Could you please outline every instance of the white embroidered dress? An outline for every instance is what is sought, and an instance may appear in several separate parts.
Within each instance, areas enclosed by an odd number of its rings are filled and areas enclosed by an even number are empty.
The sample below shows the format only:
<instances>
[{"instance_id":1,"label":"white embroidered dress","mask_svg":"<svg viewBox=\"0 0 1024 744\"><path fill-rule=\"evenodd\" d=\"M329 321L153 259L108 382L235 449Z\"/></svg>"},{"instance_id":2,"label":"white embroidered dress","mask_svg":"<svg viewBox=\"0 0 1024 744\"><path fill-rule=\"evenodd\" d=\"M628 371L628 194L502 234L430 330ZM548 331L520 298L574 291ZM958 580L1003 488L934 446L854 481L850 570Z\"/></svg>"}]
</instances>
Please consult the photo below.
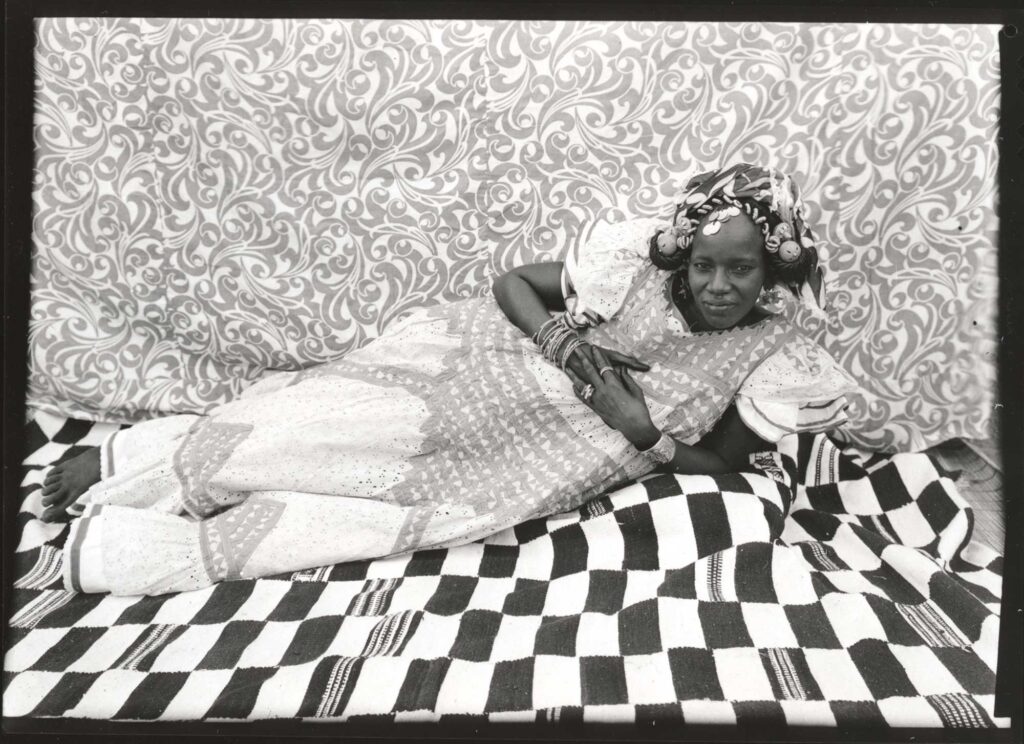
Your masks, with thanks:
<instances>
[{"instance_id":1,"label":"white embroidered dress","mask_svg":"<svg viewBox=\"0 0 1024 744\"><path fill-rule=\"evenodd\" d=\"M112 434L101 448L102 479L80 498L65 549L64 581L69 590L155 594L199 588L224 579L259 576L476 540L521 522L574 508L609 488L648 472L651 466L627 440L578 400L566 375L545 360L531 341L509 322L491 297L482 297L419 310L392 325L377 340L339 360L299 372L274 374L205 416L178 415L147 422ZM733 400L747 424L771 442L792 431L830 429L843 422L843 395L856 386L825 352L780 316L747 327L708 334L692 334L671 299L670 275L641 259L657 221L636 219L598 232L587 243L584 260L568 259L576 292L599 308L600 293L587 293L588 281L616 276L621 307L604 322L582 333L596 344L636 355L652 369L633 375L644 390L655 425L692 444L709 431Z\"/></svg>"}]
</instances>

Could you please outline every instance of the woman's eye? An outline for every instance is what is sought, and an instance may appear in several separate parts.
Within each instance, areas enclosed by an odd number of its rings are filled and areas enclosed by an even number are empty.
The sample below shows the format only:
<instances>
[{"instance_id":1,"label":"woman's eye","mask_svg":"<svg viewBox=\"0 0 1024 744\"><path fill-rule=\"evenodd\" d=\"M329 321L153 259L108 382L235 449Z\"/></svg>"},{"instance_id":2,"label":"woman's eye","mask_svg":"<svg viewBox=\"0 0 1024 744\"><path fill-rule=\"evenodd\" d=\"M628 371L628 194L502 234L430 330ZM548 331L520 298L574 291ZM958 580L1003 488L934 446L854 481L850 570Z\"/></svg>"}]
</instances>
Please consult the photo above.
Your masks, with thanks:
<instances>
[{"instance_id":1,"label":"woman's eye","mask_svg":"<svg viewBox=\"0 0 1024 744\"><path fill-rule=\"evenodd\" d=\"M744 266L739 266L734 269L739 273L747 273L753 270L753 266L742 265Z\"/></svg>"}]
</instances>

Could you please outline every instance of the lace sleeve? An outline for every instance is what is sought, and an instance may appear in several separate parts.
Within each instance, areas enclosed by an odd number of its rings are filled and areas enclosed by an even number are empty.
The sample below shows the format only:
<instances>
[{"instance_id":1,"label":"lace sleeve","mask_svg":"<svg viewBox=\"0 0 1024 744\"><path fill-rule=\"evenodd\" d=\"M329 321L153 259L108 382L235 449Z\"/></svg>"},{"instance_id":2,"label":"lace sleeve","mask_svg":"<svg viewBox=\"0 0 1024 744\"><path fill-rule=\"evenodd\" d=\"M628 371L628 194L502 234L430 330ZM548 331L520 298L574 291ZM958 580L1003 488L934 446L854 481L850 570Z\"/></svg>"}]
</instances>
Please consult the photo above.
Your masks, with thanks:
<instances>
[{"instance_id":1,"label":"lace sleeve","mask_svg":"<svg viewBox=\"0 0 1024 744\"><path fill-rule=\"evenodd\" d=\"M615 223L599 223L593 227L589 235L566 255L562 276L562 292L565 299L568 319L579 327L598 324L612 317L621 306L637 275L648 264L648 241L657 228L665 223L659 218L642 218Z\"/></svg>"},{"instance_id":2,"label":"lace sleeve","mask_svg":"<svg viewBox=\"0 0 1024 744\"><path fill-rule=\"evenodd\" d=\"M846 423L847 394L854 392L859 387L850 375L837 364L825 350L805 337L801 336L764 360L744 382L736 396L736 408L745 424L763 439L775 443L787 434L802 432L818 432L832 430Z\"/></svg>"}]
</instances>

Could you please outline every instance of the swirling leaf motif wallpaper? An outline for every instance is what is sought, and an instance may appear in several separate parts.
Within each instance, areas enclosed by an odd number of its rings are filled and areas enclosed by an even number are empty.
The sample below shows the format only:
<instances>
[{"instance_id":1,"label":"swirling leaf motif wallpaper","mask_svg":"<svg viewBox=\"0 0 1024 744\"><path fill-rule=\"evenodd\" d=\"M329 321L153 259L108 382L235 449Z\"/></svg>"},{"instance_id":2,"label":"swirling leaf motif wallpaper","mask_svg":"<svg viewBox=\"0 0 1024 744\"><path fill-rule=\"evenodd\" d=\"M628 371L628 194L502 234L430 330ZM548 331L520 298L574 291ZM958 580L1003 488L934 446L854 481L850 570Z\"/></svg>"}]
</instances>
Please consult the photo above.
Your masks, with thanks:
<instances>
[{"instance_id":1,"label":"swirling leaf motif wallpaper","mask_svg":"<svg viewBox=\"0 0 1024 744\"><path fill-rule=\"evenodd\" d=\"M269 369L295 368L337 357L375 337L388 322L415 307L489 292L495 274L525 262L560 259L594 221L660 214L687 176L737 160L774 164L800 180L816 231L827 246L835 287L827 347L865 388L852 402L850 439L865 447L913 449L956 436L985 437L990 423L995 383L997 126L999 101L997 27L797 24L103 19L38 20L33 259L30 335L30 404L72 415L126 422L165 412L202 411L231 398Z\"/></svg>"}]
</instances>

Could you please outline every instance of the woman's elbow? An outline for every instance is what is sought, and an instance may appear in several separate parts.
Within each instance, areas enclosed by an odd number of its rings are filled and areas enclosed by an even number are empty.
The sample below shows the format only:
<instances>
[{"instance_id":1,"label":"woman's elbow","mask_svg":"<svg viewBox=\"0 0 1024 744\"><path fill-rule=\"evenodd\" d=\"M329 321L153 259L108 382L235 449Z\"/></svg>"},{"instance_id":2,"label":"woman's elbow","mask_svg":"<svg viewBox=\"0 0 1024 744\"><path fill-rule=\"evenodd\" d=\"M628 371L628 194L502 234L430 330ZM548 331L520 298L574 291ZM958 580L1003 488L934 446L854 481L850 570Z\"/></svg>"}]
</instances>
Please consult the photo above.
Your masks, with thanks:
<instances>
[{"instance_id":1,"label":"woman's elbow","mask_svg":"<svg viewBox=\"0 0 1024 744\"><path fill-rule=\"evenodd\" d=\"M491 285L492 293L495 298L500 297L504 292L507 287L508 281L510 274L507 272L494 278Z\"/></svg>"},{"instance_id":2,"label":"woman's elbow","mask_svg":"<svg viewBox=\"0 0 1024 744\"><path fill-rule=\"evenodd\" d=\"M495 277L491 286L493 295L496 297L506 294L511 285L520 279L516 269L512 269Z\"/></svg>"}]
</instances>

